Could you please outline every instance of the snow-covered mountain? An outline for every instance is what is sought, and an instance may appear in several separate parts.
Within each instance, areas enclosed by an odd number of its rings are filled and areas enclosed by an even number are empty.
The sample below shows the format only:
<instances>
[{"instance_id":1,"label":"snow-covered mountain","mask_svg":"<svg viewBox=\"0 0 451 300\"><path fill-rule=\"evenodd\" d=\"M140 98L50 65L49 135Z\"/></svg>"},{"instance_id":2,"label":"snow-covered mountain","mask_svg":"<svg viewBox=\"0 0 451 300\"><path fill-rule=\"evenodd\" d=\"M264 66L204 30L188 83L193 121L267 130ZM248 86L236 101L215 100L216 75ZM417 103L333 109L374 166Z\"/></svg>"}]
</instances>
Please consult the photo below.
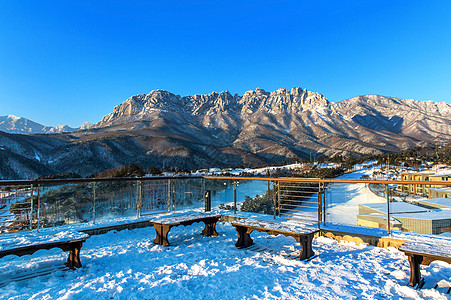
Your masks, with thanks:
<instances>
[{"instance_id":1,"label":"snow-covered mountain","mask_svg":"<svg viewBox=\"0 0 451 300\"><path fill-rule=\"evenodd\" d=\"M158 129L171 127L174 131L181 131L185 134L193 134L194 127L203 134L197 133L198 138L207 143L216 138L213 144L233 147L254 153L263 153L271 149L272 154L293 157L299 156L299 152L308 152L312 150L331 155L338 153L345 155L365 154L406 148L423 143L439 143L451 140L451 105L447 103L422 102L409 99L400 99L375 95L360 96L332 104L322 95L296 87L291 90L279 89L270 93L260 89L246 92L243 96L232 95L227 91L219 93L181 97L162 90L153 91L147 94L133 96L115 108L113 112L103 118L94 128L110 131L144 128Z\"/></svg>"},{"instance_id":2,"label":"snow-covered mountain","mask_svg":"<svg viewBox=\"0 0 451 300\"><path fill-rule=\"evenodd\" d=\"M70 132L82 129L87 129L92 125L88 122L86 122L79 128L73 128L66 125L59 125L55 127L47 126L43 125L22 117L18 117L13 115L6 116L0 116L0 130L8 133L21 134L38 134L42 133L46 134L51 133L55 133Z\"/></svg>"},{"instance_id":3,"label":"snow-covered mountain","mask_svg":"<svg viewBox=\"0 0 451 300\"><path fill-rule=\"evenodd\" d=\"M451 105L447 103L424 102L374 95L361 96L335 103L329 102L323 95L298 88L267 92L261 89L247 92L241 96L224 92L181 97L167 91L159 90L131 97L116 107L98 123L88 129L67 134L37 135L22 135L0 134L0 157L8 157L8 164L3 165L3 178L23 178L22 168L29 170L26 176L48 172L74 172L85 175L132 162L141 164L146 168L152 166L160 167L167 166L189 168L240 166L256 166L328 155L358 156L366 154L378 154L389 151L397 151L412 147L447 143L451 142Z\"/></svg>"}]
</instances>

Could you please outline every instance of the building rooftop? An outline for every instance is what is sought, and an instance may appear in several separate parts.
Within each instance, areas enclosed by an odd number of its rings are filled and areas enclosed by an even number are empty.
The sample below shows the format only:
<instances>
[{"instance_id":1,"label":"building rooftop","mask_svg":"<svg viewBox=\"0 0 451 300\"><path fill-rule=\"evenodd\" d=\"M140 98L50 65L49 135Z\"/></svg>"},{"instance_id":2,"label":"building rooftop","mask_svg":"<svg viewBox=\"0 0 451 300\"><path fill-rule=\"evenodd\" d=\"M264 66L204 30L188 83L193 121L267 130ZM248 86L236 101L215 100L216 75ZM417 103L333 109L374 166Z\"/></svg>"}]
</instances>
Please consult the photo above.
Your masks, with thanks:
<instances>
[{"instance_id":1,"label":"building rooftop","mask_svg":"<svg viewBox=\"0 0 451 300\"><path fill-rule=\"evenodd\" d=\"M429 204L433 204L442 206L446 206L447 208L451 208L451 198L431 198L433 199L428 199L420 200L419 203L422 204L428 205Z\"/></svg>"},{"instance_id":2,"label":"building rooftop","mask_svg":"<svg viewBox=\"0 0 451 300\"><path fill-rule=\"evenodd\" d=\"M450 192L451 194L451 185L450 187L444 188L430 188L428 189L438 191L443 192Z\"/></svg>"},{"instance_id":3,"label":"building rooftop","mask_svg":"<svg viewBox=\"0 0 451 300\"><path fill-rule=\"evenodd\" d=\"M390 205L390 214L392 214L399 213L397 214L406 213L415 213L426 212L430 210L426 208L411 204L403 202L391 202ZM387 214L387 204L385 203L369 203L367 204L361 204L359 205L363 206L376 210L382 214Z\"/></svg>"},{"instance_id":4,"label":"building rooftop","mask_svg":"<svg viewBox=\"0 0 451 300\"><path fill-rule=\"evenodd\" d=\"M408 219L429 220L451 220L451 209L441 209L439 210L432 210L427 212L411 213L393 214L392 217L398 219L405 219L410 218Z\"/></svg>"}]
</instances>

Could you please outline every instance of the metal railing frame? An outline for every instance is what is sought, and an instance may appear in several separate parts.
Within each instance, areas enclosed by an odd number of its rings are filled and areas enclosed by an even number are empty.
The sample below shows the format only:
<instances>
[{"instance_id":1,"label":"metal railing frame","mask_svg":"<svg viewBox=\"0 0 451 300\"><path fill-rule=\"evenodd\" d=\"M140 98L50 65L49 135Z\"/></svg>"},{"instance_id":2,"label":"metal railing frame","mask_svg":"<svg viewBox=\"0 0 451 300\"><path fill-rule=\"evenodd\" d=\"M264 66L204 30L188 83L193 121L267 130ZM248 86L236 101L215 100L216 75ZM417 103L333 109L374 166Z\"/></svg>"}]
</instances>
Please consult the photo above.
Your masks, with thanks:
<instances>
[{"instance_id":1,"label":"metal railing frame","mask_svg":"<svg viewBox=\"0 0 451 300\"><path fill-rule=\"evenodd\" d=\"M419 185L426 186L431 185L431 181L395 180L355 180L333 179L304 178L288 177L281 178L261 177L212 176L153 176L151 177L101 178L58 179L13 180L6 180L0 181L0 188L3 186L30 186L31 199L30 218L29 229L33 230L33 214L36 209L37 230L40 230L40 190L43 185L71 184L84 183L92 183L93 202L92 213L92 222L96 223L96 183L117 181L124 182L136 182L137 192L136 196L137 210L137 218L141 217L142 199L142 181L168 180L168 212L175 211L174 184L174 180L201 179L202 183L201 185L205 192L205 179L212 180L232 180L234 192L234 201L233 210L235 215L237 211L237 195L236 197L237 184L240 180L268 181L268 195L270 195L270 182L273 186L274 219L280 216L280 203L276 200L280 198L280 193L279 182L291 182L318 183L319 187L318 198L318 227L321 223L326 224L325 199L325 192L326 184L337 183L342 183L353 184L357 183L374 184L381 184L385 186L385 194L387 201L387 229L389 234L391 229L390 220L390 192L389 185L394 184L405 186L406 185ZM434 181L433 186L451 186L451 181ZM36 191L37 197L37 206L35 209L33 199Z\"/></svg>"}]
</instances>

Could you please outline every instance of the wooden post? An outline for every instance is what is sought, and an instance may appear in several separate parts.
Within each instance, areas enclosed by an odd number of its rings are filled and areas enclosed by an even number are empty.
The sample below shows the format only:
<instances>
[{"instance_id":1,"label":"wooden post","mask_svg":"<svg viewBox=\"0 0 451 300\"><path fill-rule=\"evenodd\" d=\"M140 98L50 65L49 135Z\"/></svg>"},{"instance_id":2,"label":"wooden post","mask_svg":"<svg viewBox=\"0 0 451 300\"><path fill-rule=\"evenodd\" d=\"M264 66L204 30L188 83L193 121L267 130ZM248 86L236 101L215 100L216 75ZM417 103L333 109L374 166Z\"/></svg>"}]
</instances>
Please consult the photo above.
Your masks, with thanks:
<instances>
[{"instance_id":1,"label":"wooden post","mask_svg":"<svg viewBox=\"0 0 451 300\"><path fill-rule=\"evenodd\" d=\"M410 254L406 256L408 256L408 260L410 265L410 275L409 286L415 287L416 285L420 283L421 279L420 265L423 260L423 257L419 255Z\"/></svg>"}]
</instances>

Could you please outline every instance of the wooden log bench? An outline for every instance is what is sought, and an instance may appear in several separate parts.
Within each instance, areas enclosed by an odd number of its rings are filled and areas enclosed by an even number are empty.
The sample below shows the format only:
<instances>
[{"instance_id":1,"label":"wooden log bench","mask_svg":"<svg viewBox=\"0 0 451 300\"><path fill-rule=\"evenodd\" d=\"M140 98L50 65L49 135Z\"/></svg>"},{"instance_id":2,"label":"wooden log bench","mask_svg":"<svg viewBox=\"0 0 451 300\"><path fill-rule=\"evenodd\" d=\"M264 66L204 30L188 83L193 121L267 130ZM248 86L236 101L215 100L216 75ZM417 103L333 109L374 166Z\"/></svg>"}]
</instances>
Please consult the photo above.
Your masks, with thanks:
<instances>
[{"instance_id":1,"label":"wooden log bench","mask_svg":"<svg viewBox=\"0 0 451 300\"><path fill-rule=\"evenodd\" d=\"M408 259L410 266L410 277L409 286L415 287L417 284L420 289L423 284L420 269L420 264L430 265L428 264L435 260L440 260L451 264L451 243L438 244L434 244L411 242L407 242L398 248L408 257Z\"/></svg>"},{"instance_id":2,"label":"wooden log bench","mask_svg":"<svg viewBox=\"0 0 451 300\"><path fill-rule=\"evenodd\" d=\"M168 239L168 234L171 228L177 226L181 225L186 226L199 222L203 222L205 224L205 228L203 229L202 234L209 237L212 236L217 236L218 234L216 230L216 224L219 220L222 215L212 214L194 213L196 214L173 215L161 217L156 218L149 221L154 227L156 231L156 237L154 241L155 244L166 246L170 246Z\"/></svg>"},{"instance_id":3,"label":"wooden log bench","mask_svg":"<svg viewBox=\"0 0 451 300\"><path fill-rule=\"evenodd\" d=\"M79 268L82 266L80 259L80 251L83 244L90 235L76 231L62 231L55 233L43 233L31 232L23 233L5 234L0 237L0 258L10 255L22 256L28 254L30 255L41 249L49 250L53 248L59 248L64 251L70 251L65 265L72 269Z\"/></svg>"},{"instance_id":4,"label":"wooden log bench","mask_svg":"<svg viewBox=\"0 0 451 300\"><path fill-rule=\"evenodd\" d=\"M312 246L312 241L315 233L319 232L319 229L315 226L311 224L305 223L292 224L271 222L251 219L244 219L232 222L232 224L235 228L238 234L238 240L235 247L243 248L251 246L254 243L250 236L253 231L265 232L271 235L278 235L280 234L293 237L300 244L301 248L299 258L301 260L307 259L315 255Z\"/></svg>"}]
</instances>

